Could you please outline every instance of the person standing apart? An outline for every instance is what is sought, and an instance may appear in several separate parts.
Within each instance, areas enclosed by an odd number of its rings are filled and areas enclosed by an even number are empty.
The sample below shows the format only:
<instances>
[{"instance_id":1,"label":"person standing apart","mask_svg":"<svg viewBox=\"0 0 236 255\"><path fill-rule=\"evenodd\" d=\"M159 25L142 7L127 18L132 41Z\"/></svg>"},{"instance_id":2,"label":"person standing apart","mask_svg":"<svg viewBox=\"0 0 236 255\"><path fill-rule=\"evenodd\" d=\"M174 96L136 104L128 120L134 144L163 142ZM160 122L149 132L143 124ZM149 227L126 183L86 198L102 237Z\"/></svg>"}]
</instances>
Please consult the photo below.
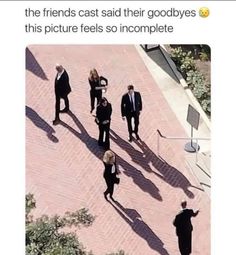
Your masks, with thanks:
<instances>
[{"instance_id":1,"label":"person standing apart","mask_svg":"<svg viewBox=\"0 0 236 255\"><path fill-rule=\"evenodd\" d=\"M69 111L69 102L68 95L71 91L71 88L69 82L69 77L66 71L63 67L62 65L57 64L56 67L57 74L55 78L55 84L54 88L56 101L55 106L55 118L53 121L53 125L57 125L60 122L59 113L65 113ZM65 108L62 110L60 110L60 100L61 98L64 99L65 104Z\"/></svg>"},{"instance_id":2,"label":"person standing apart","mask_svg":"<svg viewBox=\"0 0 236 255\"><path fill-rule=\"evenodd\" d=\"M101 76L99 76L97 70L95 69L91 69L93 70L90 70L89 78L88 78L90 86L90 100L91 108L90 113L92 113L95 108L94 106L95 104L95 97L97 100L96 104L98 105L102 97L102 91L104 90L106 91L108 85L108 81L105 77Z\"/></svg>"},{"instance_id":3,"label":"person standing apart","mask_svg":"<svg viewBox=\"0 0 236 255\"><path fill-rule=\"evenodd\" d=\"M140 141L140 138L138 134L139 118L140 113L142 110L142 101L141 94L138 92L134 91L134 86L129 84L128 89L128 93L127 93L122 96L121 105L121 114L124 121L126 116L129 135L129 139L128 139L131 143L132 139L132 133L135 133L136 139ZM134 129L132 126L132 119L134 119Z\"/></svg>"},{"instance_id":4,"label":"person standing apart","mask_svg":"<svg viewBox=\"0 0 236 255\"><path fill-rule=\"evenodd\" d=\"M104 154L103 159L104 167L105 167L104 171L103 176L105 180L107 187L106 191L104 193L104 198L108 201L107 196L109 193L110 199L114 201L113 196L114 188L114 184L119 184L119 179L117 176L118 172L117 170L115 154L111 150L107 150Z\"/></svg>"},{"instance_id":5,"label":"person standing apart","mask_svg":"<svg viewBox=\"0 0 236 255\"><path fill-rule=\"evenodd\" d=\"M191 254L192 246L192 232L193 228L191 222L191 218L197 216L199 212L199 210L198 209L195 213L192 209L187 209L187 202L182 200L181 205L182 209L176 216L174 220L173 224L176 228L176 234L178 238L178 242L179 250L181 255L189 255Z\"/></svg>"},{"instance_id":6,"label":"person standing apart","mask_svg":"<svg viewBox=\"0 0 236 255\"><path fill-rule=\"evenodd\" d=\"M99 134L98 145L100 146L104 146L104 147L107 151L110 147L110 141L109 137L110 125L111 121L112 107L105 97L104 97L100 100L100 104L97 106L96 115L96 123L98 124L99 130Z\"/></svg>"}]
</instances>

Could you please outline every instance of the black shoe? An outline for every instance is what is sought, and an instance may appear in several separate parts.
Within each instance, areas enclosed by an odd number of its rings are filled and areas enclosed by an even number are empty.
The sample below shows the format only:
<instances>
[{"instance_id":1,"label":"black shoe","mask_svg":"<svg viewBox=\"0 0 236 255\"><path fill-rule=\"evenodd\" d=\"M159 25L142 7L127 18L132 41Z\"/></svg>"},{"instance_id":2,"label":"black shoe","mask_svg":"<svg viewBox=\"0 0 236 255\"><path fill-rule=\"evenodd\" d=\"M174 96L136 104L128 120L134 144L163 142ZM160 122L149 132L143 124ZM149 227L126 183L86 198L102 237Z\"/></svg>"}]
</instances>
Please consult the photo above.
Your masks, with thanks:
<instances>
[{"instance_id":1,"label":"black shoe","mask_svg":"<svg viewBox=\"0 0 236 255\"><path fill-rule=\"evenodd\" d=\"M64 108L64 109L59 112L62 113L68 113L69 111L69 109L68 108Z\"/></svg>"},{"instance_id":2,"label":"black shoe","mask_svg":"<svg viewBox=\"0 0 236 255\"><path fill-rule=\"evenodd\" d=\"M129 136L128 141L131 142L132 142L133 139L132 136Z\"/></svg>"},{"instance_id":3,"label":"black shoe","mask_svg":"<svg viewBox=\"0 0 236 255\"><path fill-rule=\"evenodd\" d=\"M140 140L140 138L138 134L135 134L137 140Z\"/></svg>"},{"instance_id":4,"label":"black shoe","mask_svg":"<svg viewBox=\"0 0 236 255\"><path fill-rule=\"evenodd\" d=\"M60 123L60 119L57 119L53 120L53 125L56 125Z\"/></svg>"}]
</instances>

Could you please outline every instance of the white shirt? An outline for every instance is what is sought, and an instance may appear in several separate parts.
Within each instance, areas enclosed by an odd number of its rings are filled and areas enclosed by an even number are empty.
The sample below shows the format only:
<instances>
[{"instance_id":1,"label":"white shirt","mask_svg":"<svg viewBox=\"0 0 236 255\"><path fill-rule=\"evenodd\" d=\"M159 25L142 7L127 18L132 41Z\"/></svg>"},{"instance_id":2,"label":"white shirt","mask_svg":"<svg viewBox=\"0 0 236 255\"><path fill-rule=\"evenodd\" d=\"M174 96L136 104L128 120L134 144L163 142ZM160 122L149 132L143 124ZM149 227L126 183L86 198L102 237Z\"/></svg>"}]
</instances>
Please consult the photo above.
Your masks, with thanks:
<instances>
[{"instance_id":1,"label":"white shirt","mask_svg":"<svg viewBox=\"0 0 236 255\"><path fill-rule=\"evenodd\" d=\"M135 106L135 100L134 91L131 95L129 94L130 101L131 103L133 100L133 107L134 111L136 111ZM131 101L131 97L132 97L132 101Z\"/></svg>"},{"instance_id":2,"label":"white shirt","mask_svg":"<svg viewBox=\"0 0 236 255\"><path fill-rule=\"evenodd\" d=\"M59 80L61 76L64 72L64 68L63 71L59 73L58 71L57 76L57 80Z\"/></svg>"}]
</instances>

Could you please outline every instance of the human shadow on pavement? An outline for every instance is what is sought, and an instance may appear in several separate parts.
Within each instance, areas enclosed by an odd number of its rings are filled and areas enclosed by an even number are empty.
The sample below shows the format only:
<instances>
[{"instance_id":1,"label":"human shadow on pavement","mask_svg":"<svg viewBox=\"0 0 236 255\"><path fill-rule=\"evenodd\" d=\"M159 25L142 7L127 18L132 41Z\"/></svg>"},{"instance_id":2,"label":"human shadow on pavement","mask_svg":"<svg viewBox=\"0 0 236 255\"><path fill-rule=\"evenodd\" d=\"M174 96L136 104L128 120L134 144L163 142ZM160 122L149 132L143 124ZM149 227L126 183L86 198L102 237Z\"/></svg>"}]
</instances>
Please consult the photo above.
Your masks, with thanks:
<instances>
[{"instance_id":1,"label":"human shadow on pavement","mask_svg":"<svg viewBox=\"0 0 236 255\"><path fill-rule=\"evenodd\" d=\"M193 186L187 178L178 170L169 164L163 159L162 158L157 156L147 145L144 141L140 140L141 141L134 141L140 148L143 152L146 158L158 172L154 171L153 172L154 174L173 187L177 188L181 188L189 198L194 198L194 194L188 189L191 187L199 189L198 187Z\"/></svg>"},{"instance_id":2,"label":"human shadow on pavement","mask_svg":"<svg viewBox=\"0 0 236 255\"><path fill-rule=\"evenodd\" d=\"M144 192L148 192L152 197L160 201L162 201L162 199L159 193L159 191L153 183L143 175L141 171L138 170L131 165L123 159L118 155L116 153L116 157L118 166L120 166L124 169L123 173L127 176L132 178L135 184L137 184ZM102 148L98 147L98 145L97 140L91 137L86 130L79 120L75 115L75 114L70 111L69 110L68 114L72 119L76 125L78 127L79 131L76 130L64 122L60 120L60 124L67 129L78 138L86 145L90 152L92 152L97 158L101 160L103 156L105 150Z\"/></svg>"},{"instance_id":3,"label":"human shadow on pavement","mask_svg":"<svg viewBox=\"0 0 236 255\"><path fill-rule=\"evenodd\" d=\"M115 205L114 204L110 202L110 203L113 207L115 210L121 217L132 229L135 233L145 240L151 249L155 250L158 254L163 255L170 255L164 247L164 244L160 239L152 230L142 219L140 214L135 210L134 209L124 208L118 201L114 201Z\"/></svg>"},{"instance_id":4,"label":"human shadow on pavement","mask_svg":"<svg viewBox=\"0 0 236 255\"><path fill-rule=\"evenodd\" d=\"M48 139L55 143L59 142L58 138L54 135L55 131L46 121L39 116L37 112L36 112L31 108L28 106L26 106L25 111L26 112L26 116L34 123L34 125L46 132Z\"/></svg>"},{"instance_id":5,"label":"human shadow on pavement","mask_svg":"<svg viewBox=\"0 0 236 255\"><path fill-rule=\"evenodd\" d=\"M26 70L27 70L31 72L35 75L44 80L48 80L48 79L44 71L32 53L29 49L30 48L26 47Z\"/></svg>"},{"instance_id":6,"label":"human shadow on pavement","mask_svg":"<svg viewBox=\"0 0 236 255\"><path fill-rule=\"evenodd\" d=\"M117 154L116 156L117 160L117 164L123 168L123 173L127 176L133 179L133 182L141 189L145 192L149 193L153 198L159 200L159 201L163 201L163 200L160 194L159 190L152 181L146 178L141 171L137 169L119 156Z\"/></svg>"},{"instance_id":7,"label":"human shadow on pavement","mask_svg":"<svg viewBox=\"0 0 236 255\"><path fill-rule=\"evenodd\" d=\"M139 165L145 170L148 172L152 173L153 171L149 164L149 162L144 153L137 150L132 146L130 142L128 142L123 139L116 133L112 130L110 130L110 136L111 140L115 142L121 149L127 152L127 154L129 154L133 162Z\"/></svg>"},{"instance_id":8,"label":"human shadow on pavement","mask_svg":"<svg viewBox=\"0 0 236 255\"><path fill-rule=\"evenodd\" d=\"M99 147L96 139L91 137L86 130L79 120L75 115L75 114L70 111L69 110L68 114L72 119L76 125L78 127L79 131L76 130L70 126L66 123L62 121L60 121L60 124L67 129L78 138L87 146L88 150L92 152L97 158L101 159L104 153L104 149Z\"/></svg>"},{"instance_id":9,"label":"human shadow on pavement","mask_svg":"<svg viewBox=\"0 0 236 255\"><path fill-rule=\"evenodd\" d=\"M148 147L144 141L140 140L138 142L135 138L133 143L136 143L142 151L137 150L128 142L123 139L112 130L110 131L112 139L119 146L129 154L133 162L139 165L146 171L154 174L166 182L170 185L174 187L183 189L187 196L194 199L194 194L187 188L193 187L186 177L178 170L170 165L165 161L161 158L156 156L156 154ZM158 172L152 170L151 164Z\"/></svg>"}]
</instances>

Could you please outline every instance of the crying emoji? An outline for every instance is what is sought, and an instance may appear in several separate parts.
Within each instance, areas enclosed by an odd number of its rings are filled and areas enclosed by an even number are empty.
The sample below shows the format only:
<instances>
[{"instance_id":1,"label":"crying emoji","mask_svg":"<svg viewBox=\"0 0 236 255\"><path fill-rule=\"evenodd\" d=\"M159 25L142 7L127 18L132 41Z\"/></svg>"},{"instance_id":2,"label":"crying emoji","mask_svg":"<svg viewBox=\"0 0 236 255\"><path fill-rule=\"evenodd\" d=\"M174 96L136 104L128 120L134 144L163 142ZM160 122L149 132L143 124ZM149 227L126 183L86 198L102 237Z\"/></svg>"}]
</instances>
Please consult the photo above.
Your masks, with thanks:
<instances>
[{"instance_id":1,"label":"crying emoji","mask_svg":"<svg viewBox=\"0 0 236 255\"><path fill-rule=\"evenodd\" d=\"M205 18L209 16L210 12L209 8L205 7L201 7L199 10L199 16L203 18Z\"/></svg>"}]
</instances>

